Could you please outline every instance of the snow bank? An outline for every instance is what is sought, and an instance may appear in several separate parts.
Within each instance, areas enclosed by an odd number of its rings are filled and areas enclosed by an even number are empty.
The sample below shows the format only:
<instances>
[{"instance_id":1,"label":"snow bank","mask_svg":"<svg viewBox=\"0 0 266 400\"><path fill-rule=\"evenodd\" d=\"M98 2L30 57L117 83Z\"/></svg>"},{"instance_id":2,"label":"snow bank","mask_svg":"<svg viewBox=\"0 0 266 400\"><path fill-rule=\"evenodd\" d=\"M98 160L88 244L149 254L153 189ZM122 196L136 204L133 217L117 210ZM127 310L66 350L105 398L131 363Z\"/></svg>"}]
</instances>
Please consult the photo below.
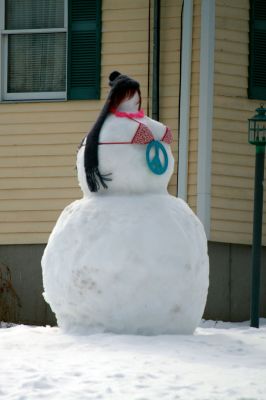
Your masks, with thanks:
<instances>
[{"instance_id":1,"label":"snow bank","mask_svg":"<svg viewBox=\"0 0 266 400\"><path fill-rule=\"evenodd\" d=\"M266 386L266 319L263 319L260 329L249 328L246 324L229 324L210 322L202 323L194 335L152 336L154 337L105 334L86 336L72 336L64 334L57 328L20 326L0 329L0 398L4 400L87 400L101 399L106 400L177 400L265 400Z\"/></svg>"}]
</instances>

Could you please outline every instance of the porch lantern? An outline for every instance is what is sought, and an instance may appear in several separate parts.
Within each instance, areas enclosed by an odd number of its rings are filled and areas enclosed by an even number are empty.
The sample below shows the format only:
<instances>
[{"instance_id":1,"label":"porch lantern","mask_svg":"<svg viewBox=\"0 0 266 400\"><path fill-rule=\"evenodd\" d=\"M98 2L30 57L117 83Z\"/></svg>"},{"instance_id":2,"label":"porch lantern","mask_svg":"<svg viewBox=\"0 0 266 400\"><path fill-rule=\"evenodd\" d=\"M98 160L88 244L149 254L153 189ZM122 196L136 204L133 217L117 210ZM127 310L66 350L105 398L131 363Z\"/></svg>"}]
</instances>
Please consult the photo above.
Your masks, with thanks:
<instances>
[{"instance_id":1,"label":"porch lantern","mask_svg":"<svg viewBox=\"0 0 266 400\"><path fill-rule=\"evenodd\" d=\"M262 220L263 214L263 191L264 169L264 159L266 140L266 110L261 103L260 108L256 108L257 114L249 119L249 143L256 146L255 184L254 191L253 231L252 258L252 274L251 297L251 317L250 326L253 327L259 328L260 289L261 259Z\"/></svg>"}]
</instances>

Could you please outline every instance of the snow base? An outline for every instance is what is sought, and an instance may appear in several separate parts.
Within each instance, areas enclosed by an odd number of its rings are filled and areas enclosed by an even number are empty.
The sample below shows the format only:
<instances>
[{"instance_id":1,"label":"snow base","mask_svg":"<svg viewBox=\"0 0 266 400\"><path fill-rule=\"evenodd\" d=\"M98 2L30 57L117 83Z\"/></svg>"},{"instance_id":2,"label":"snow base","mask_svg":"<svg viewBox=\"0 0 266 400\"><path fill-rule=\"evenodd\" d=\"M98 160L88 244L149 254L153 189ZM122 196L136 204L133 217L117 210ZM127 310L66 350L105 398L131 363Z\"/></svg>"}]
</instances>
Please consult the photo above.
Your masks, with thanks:
<instances>
[{"instance_id":1,"label":"snow base","mask_svg":"<svg viewBox=\"0 0 266 400\"><path fill-rule=\"evenodd\" d=\"M59 219L51 235L42 260L44 289L44 296L56 315L59 326L68 332L83 333L112 332L116 333L149 335L166 334L182 334L193 333L200 321L205 307L208 287L208 267L207 240L201 223L184 201L168 195L97 196L76 201L65 209Z\"/></svg>"}]
</instances>

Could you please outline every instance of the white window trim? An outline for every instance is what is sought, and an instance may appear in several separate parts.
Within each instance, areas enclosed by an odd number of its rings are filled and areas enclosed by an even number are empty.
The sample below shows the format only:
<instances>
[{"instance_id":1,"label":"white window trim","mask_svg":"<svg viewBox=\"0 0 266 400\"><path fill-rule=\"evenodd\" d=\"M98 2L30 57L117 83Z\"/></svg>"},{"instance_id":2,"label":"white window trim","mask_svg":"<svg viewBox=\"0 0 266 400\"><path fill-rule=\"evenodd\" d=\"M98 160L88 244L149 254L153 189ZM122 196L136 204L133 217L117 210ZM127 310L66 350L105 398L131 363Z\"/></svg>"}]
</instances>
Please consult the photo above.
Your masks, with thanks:
<instances>
[{"instance_id":1,"label":"white window trim","mask_svg":"<svg viewBox=\"0 0 266 400\"><path fill-rule=\"evenodd\" d=\"M8 93L7 90L8 73L7 69L8 63L8 35L14 34L37 33L41 33L66 32L66 41L67 39L68 15L68 0L64 0L64 28L33 29L9 30L4 30L5 24L5 0L0 0L0 101L19 101L42 100L66 100L67 96L67 78L66 81L66 90L58 92L32 92ZM66 55L66 72L67 70L67 53Z\"/></svg>"},{"instance_id":2,"label":"white window trim","mask_svg":"<svg viewBox=\"0 0 266 400\"><path fill-rule=\"evenodd\" d=\"M64 26L64 28L54 28L34 29L29 29L11 30L2 30L2 34L16 34L35 33L52 33L63 32L67 32L67 30Z\"/></svg>"}]
</instances>

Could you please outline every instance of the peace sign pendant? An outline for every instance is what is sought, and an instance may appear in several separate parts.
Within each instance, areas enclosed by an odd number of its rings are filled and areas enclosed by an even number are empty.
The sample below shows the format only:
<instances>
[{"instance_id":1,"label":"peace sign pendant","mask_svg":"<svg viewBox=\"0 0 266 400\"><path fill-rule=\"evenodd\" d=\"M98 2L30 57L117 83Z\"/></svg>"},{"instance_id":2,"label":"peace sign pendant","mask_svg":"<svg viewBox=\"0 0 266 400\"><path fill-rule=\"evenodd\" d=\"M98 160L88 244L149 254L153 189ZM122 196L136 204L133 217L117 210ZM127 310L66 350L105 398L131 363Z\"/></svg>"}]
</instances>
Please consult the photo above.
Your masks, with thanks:
<instances>
[{"instance_id":1,"label":"peace sign pendant","mask_svg":"<svg viewBox=\"0 0 266 400\"><path fill-rule=\"evenodd\" d=\"M147 145L146 152L146 160L149 168L154 174L161 175L167 170L168 166L168 156L166 151L163 145L158 141L153 140Z\"/></svg>"}]
</instances>

